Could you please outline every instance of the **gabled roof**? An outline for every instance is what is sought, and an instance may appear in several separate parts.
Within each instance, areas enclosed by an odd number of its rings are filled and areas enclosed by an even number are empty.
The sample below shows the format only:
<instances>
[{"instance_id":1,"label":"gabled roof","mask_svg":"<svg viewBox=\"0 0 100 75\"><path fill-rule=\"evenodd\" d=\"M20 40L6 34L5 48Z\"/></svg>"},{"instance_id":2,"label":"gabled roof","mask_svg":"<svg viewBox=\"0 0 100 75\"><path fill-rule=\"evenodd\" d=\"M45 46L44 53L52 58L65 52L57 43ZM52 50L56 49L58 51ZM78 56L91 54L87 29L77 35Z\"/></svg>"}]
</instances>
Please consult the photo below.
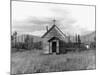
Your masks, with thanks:
<instances>
[{"instance_id":1,"label":"gabled roof","mask_svg":"<svg viewBox=\"0 0 100 75\"><path fill-rule=\"evenodd\" d=\"M43 38L51 31L55 28L56 28L59 33L65 38L67 36L55 25L54 25L41 37Z\"/></svg>"}]
</instances>

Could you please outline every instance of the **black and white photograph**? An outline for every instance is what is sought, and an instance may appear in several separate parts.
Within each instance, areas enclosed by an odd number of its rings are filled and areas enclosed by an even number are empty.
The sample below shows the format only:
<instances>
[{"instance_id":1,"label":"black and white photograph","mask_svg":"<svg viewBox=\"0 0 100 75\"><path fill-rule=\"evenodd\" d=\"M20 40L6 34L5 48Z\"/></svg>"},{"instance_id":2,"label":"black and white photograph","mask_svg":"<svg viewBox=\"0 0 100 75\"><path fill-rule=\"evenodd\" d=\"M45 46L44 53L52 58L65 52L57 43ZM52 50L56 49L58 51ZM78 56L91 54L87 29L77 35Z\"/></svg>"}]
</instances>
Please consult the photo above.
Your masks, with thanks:
<instances>
[{"instance_id":1,"label":"black and white photograph","mask_svg":"<svg viewBox=\"0 0 100 75\"><path fill-rule=\"evenodd\" d=\"M96 9L95 5L88 5L60 3L45 2L27 1L20 1L12 0L11 3L11 36L10 34L11 40L11 66L11 73L12 75L22 74L28 74L41 73L60 72L74 71L87 70L95 70L96 68L96 20L95 15L96 17Z\"/></svg>"}]
</instances>

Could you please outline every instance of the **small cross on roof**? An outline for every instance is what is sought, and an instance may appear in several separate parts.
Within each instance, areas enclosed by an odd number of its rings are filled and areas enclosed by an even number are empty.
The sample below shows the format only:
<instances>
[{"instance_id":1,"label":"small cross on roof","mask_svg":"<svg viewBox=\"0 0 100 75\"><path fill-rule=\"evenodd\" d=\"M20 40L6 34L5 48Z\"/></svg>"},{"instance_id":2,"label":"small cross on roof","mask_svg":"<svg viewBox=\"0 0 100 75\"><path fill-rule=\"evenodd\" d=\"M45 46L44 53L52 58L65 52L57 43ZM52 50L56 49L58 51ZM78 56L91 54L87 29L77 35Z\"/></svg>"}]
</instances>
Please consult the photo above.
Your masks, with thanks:
<instances>
[{"instance_id":1,"label":"small cross on roof","mask_svg":"<svg viewBox=\"0 0 100 75\"><path fill-rule=\"evenodd\" d=\"M54 18L53 23L55 25L56 20Z\"/></svg>"}]
</instances>

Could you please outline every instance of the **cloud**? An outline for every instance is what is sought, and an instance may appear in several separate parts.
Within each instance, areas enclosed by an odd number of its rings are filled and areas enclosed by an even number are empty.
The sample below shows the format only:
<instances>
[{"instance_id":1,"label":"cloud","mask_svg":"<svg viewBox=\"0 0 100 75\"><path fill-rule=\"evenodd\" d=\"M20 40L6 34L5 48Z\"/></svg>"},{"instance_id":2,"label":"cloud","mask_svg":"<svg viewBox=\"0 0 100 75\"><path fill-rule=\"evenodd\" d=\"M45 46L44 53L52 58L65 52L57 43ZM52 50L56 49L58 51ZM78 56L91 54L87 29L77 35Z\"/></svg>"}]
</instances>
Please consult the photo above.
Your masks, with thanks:
<instances>
[{"instance_id":1,"label":"cloud","mask_svg":"<svg viewBox=\"0 0 100 75\"><path fill-rule=\"evenodd\" d=\"M33 23L37 25L43 25L41 26L48 24L52 24L52 18L46 17L38 17L32 16L34 17L30 17L26 20L28 20L28 23Z\"/></svg>"},{"instance_id":2,"label":"cloud","mask_svg":"<svg viewBox=\"0 0 100 75\"><path fill-rule=\"evenodd\" d=\"M69 11L66 10L60 7L56 7L52 8L49 10L53 12L53 16L54 14L56 18L60 18L60 21L62 18L62 20L69 15Z\"/></svg>"},{"instance_id":3,"label":"cloud","mask_svg":"<svg viewBox=\"0 0 100 75\"><path fill-rule=\"evenodd\" d=\"M53 15L57 15L55 16L57 20L57 25L65 34L70 33L68 34L73 34L77 32L78 31L77 28L79 27L76 27L77 20L73 18L71 14L70 15L70 10L66 8L61 8L57 7L55 8L51 8L51 11L55 14ZM77 30L77 31L76 32L76 30Z\"/></svg>"},{"instance_id":4,"label":"cloud","mask_svg":"<svg viewBox=\"0 0 100 75\"><path fill-rule=\"evenodd\" d=\"M86 28L86 25L79 25L78 21L79 21L81 20L77 20L77 19L72 16L74 15L72 15L70 10L66 8L61 8L57 7L55 8L51 8L51 11L55 14L53 15L57 15L55 16L57 20L57 24L62 31L66 34L76 35L74 34L78 33L76 34L83 34L81 35L86 34L84 33L91 31L87 29L89 28Z\"/></svg>"},{"instance_id":5,"label":"cloud","mask_svg":"<svg viewBox=\"0 0 100 75\"><path fill-rule=\"evenodd\" d=\"M36 32L45 31L46 31L46 28L45 28L48 24L49 28L53 25L53 21L51 20L55 19L56 20L56 24L60 29L61 27L62 31L66 31L67 29L67 33L69 29L70 30L74 28L73 24L77 21L76 20L72 18L71 19L71 15L69 18L69 12L63 9L55 8L51 8L50 11L52 11L53 15L56 15L53 17L42 17L30 16L22 20L18 21L19 20L15 20L14 19L13 24L12 28L13 26L13 31L15 31L15 30L19 32L29 32L33 33L33 31L35 35Z\"/></svg>"},{"instance_id":6,"label":"cloud","mask_svg":"<svg viewBox=\"0 0 100 75\"><path fill-rule=\"evenodd\" d=\"M58 8L60 7L57 7L49 9L52 11L55 16L54 16L57 20L59 23L64 24L68 24L66 25L70 24L68 25L73 24L77 22L77 20L73 18L70 10L66 8L60 8L62 7Z\"/></svg>"},{"instance_id":7,"label":"cloud","mask_svg":"<svg viewBox=\"0 0 100 75\"><path fill-rule=\"evenodd\" d=\"M66 5L67 6L59 5L55 5L51 4L49 5L43 4L43 5L32 3L32 5L27 3L16 3L18 4L12 3L16 5L13 5L13 12L11 13L13 13L12 17L13 15L12 31L17 30L15 31L32 33L36 34L36 32L39 36L41 33L41 31L46 31L46 28L45 28L48 24L49 28L53 25L52 19L56 19L56 25L65 33L69 33L71 34L76 33L80 33L80 34L84 33L89 30L93 30L95 22L94 24L94 13L92 9L90 11L90 6L89 9L85 7L81 7ZM22 5L23 5L23 7L19 6Z\"/></svg>"},{"instance_id":8,"label":"cloud","mask_svg":"<svg viewBox=\"0 0 100 75\"><path fill-rule=\"evenodd\" d=\"M41 36L47 31L41 30L39 31L35 31L30 34L37 36Z\"/></svg>"},{"instance_id":9,"label":"cloud","mask_svg":"<svg viewBox=\"0 0 100 75\"><path fill-rule=\"evenodd\" d=\"M25 32L31 32L45 30L43 31L47 30L45 28L48 24L48 26L53 24L52 19L53 18L42 17L38 17L33 16L29 17L23 20L17 21L19 20L14 20L12 26L12 31L15 31L22 32L20 31Z\"/></svg>"}]
</instances>

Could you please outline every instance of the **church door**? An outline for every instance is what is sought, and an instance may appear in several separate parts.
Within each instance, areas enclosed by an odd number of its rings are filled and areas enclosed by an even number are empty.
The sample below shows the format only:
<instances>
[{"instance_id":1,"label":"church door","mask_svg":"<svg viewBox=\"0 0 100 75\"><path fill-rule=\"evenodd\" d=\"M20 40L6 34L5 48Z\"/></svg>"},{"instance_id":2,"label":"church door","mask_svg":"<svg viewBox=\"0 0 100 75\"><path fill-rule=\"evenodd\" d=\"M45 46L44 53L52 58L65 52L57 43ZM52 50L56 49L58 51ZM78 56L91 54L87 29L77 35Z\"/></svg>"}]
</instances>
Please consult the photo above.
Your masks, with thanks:
<instances>
[{"instance_id":1,"label":"church door","mask_svg":"<svg viewBox=\"0 0 100 75\"><path fill-rule=\"evenodd\" d=\"M57 47L57 43L58 42L54 41L52 43L52 52L56 52Z\"/></svg>"}]
</instances>

